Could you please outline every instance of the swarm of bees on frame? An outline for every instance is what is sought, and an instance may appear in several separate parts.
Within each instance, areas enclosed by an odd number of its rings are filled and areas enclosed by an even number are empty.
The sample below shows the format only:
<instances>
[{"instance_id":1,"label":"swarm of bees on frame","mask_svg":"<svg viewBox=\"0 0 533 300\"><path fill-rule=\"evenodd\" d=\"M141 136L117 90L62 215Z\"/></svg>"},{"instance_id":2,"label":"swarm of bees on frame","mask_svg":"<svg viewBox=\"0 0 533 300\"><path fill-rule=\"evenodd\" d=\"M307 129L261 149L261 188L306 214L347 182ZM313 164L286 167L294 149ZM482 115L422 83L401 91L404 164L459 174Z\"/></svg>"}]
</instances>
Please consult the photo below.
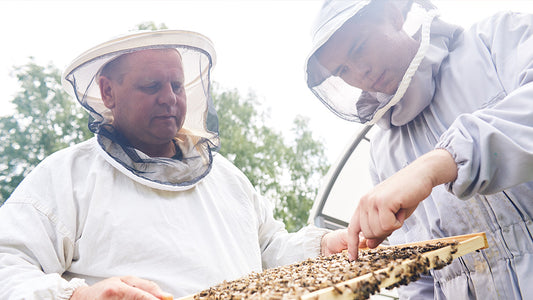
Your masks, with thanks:
<instances>
[{"instance_id":1,"label":"swarm of bees on frame","mask_svg":"<svg viewBox=\"0 0 533 300\"><path fill-rule=\"evenodd\" d=\"M336 293L343 294L347 293L354 299L366 299L380 290L380 285L382 281L394 276L397 282L387 287L389 289L418 280L422 274L428 274L430 268L440 269L452 262L452 256L457 250L457 242L445 243L439 242L420 246L389 247L370 249L360 251L358 260L350 262L346 252L313 258L297 263L276 268L268 269L260 273L252 273L237 280L227 281L196 294L193 299L202 300L227 299L257 299L290 300L301 299L302 296L321 289L332 287ZM434 256L431 261L420 254L434 250L451 245L451 251L448 257L443 260L438 256ZM351 285L341 283L368 274L364 280L360 280ZM406 260L413 260L413 263L401 265Z\"/></svg>"}]
</instances>

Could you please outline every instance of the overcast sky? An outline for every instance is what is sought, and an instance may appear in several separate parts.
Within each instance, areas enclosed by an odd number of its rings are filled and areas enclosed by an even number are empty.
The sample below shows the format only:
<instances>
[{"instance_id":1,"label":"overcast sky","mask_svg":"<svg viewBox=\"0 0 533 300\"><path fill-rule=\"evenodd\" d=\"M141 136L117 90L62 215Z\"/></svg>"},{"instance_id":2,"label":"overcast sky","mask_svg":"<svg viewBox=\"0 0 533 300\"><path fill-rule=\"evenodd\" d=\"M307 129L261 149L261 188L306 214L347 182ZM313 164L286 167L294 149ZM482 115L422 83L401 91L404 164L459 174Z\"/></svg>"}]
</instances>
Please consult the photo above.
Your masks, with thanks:
<instances>
[{"instance_id":1,"label":"overcast sky","mask_svg":"<svg viewBox=\"0 0 533 300\"><path fill-rule=\"evenodd\" d=\"M143 22L165 23L169 28L197 31L207 36L213 41L218 56L212 79L227 89L237 88L243 96L252 90L270 111L272 125L280 130L288 130L297 114L311 118L310 129L325 142L328 158L333 162L341 152L349 139L359 127L336 117L315 98L305 85L303 65L311 44L311 25L322 3L317 0L272 0L268 1L250 0L139 1L132 0L52 1L0 0L0 25L2 29L0 54L0 115L10 114L8 103L17 90L17 82L9 75L14 66L26 64L30 55L40 64L52 63L62 71L77 55L89 48L116 36L124 34ZM443 0L434 2L441 10L442 19L465 26L501 10L533 12L533 1L476 1Z\"/></svg>"}]
</instances>

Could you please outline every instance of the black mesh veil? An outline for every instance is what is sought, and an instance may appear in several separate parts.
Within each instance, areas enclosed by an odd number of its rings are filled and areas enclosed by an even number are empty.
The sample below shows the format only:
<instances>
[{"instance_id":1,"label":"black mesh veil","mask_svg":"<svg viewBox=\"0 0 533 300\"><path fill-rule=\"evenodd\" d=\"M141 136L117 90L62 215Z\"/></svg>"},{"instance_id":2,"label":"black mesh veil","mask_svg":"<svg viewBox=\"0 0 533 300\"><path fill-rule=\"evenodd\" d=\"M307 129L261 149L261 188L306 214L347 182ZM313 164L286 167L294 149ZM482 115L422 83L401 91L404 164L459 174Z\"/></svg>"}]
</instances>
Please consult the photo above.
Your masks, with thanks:
<instances>
[{"instance_id":1,"label":"black mesh veil","mask_svg":"<svg viewBox=\"0 0 533 300\"><path fill-rule=\"evenodd\" d=\"M73 61L63 74L63 86L90 113L89 129L95 133L106 158L112 164L132 179L157 188L168 190L176 190L188 188L207 175L211 168L213 152L219 149L218 120L210 92L210 76L216 60L215 52L211 41L204 36L194 32L171 30L160 30L134 33L111 40L86 51ZM185 79L185 91L187 99L187 112L183 125L174 138L174 143L181 154L179 158L153 158L132 147L112 126L113 118L111 112L102 102L98 85L98 76L104 65L124 54L150 49L172 49L176 49L181 56Z\"/></svg>"}]
</instances>

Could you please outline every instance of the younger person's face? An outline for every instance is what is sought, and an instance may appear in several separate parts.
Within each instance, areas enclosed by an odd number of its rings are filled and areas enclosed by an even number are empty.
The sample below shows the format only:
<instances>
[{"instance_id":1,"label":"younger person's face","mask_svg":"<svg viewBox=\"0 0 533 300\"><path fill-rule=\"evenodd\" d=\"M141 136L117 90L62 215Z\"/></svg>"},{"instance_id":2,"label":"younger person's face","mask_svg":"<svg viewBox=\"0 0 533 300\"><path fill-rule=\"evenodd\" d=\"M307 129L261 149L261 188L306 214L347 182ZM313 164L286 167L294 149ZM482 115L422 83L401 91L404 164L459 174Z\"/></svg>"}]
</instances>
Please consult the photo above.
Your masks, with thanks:
<instances>
[{"instance_id":1,"label":"younger person's face","mask_svg":"<svg viewBox=\"0 0 533 300\"><path fill-rule=\"evenodd\" d=\"M318 61L334 76L340 77L349 85L371 92L379 92L391 95L395 93L410 63L418 49L419 43L402 30L403 22L403 17L398 9L391 3L384 5L384 9L378 15L374 13L358 15L347 21L316 53Z\"/></svg>"}]
</instances>

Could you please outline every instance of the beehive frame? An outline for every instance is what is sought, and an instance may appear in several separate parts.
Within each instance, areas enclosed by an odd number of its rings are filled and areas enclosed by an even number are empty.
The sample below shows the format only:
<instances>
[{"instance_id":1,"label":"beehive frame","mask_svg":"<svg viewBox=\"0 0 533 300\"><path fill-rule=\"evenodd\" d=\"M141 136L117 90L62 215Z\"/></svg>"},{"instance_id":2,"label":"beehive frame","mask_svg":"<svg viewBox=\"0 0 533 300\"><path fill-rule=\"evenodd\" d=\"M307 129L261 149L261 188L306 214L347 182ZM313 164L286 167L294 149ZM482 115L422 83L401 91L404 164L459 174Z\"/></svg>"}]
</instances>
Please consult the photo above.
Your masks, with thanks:
<instances>
[{"instance_id":1,"label":"beehive frame","mask_svg":"<svg viewBox=\"0 0 533 300\"><path fill-rule=\"evenodd\" d=\"M414 259L408 259L382 269L365 274L300 296L299 300L322 300L326 299L330 300L349 299L365 299L371 294L383 288L389 288L401 284L405 284L417 278L420 274L428 271L429 269L440 268L450 263L454 259L474 251L487 248L488 244L485 233L475 233L425 241L393 246L378 246L381 248L398 248L433 245L440 243L451 244L440 248L420 254ZM186 297L180 298L177 300L194 300L194 294Z\"/></svg>"},{"instance_id":2,"label":"beehive frame","mask_svg":"<svg viewBox=\"0 0 533 300\"><path fill-rule=\"evenodd\" d=\"M387 274L387 276L380 276L378 287L380 289L389 287L399 282L402 278L401 274L409 273L417 262L414 258L403 262L391 270L389 267L348 280L331 287L326 288L301 296L301 300L322 300L326 299L331 300L354 299L354 292L360 288L361 284L368 281L372 278L375 281L376 274ZM457 236L401 245L395 247L422 245L431 244L439 242L457 242L457 246L448 246L421 254L422 259L428 259L429 263L428 269L432 269L439 265L439 262L445 262L456 258L477 250L488 248L488 244L485 233L477 233L465 235Z\"/></svg>"}]
</instances>

